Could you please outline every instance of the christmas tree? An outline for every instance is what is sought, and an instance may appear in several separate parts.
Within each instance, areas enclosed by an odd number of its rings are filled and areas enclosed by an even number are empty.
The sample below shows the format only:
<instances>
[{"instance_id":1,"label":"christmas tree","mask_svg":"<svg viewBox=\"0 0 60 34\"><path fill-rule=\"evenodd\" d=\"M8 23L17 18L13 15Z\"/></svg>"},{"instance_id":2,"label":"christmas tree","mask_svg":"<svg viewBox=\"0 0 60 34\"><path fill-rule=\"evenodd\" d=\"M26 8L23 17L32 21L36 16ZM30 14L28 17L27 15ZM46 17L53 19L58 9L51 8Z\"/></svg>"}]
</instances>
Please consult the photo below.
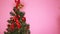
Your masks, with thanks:
<instances>
[{"instance_id":1,"label":"christmas tree","mask_svg":"<svg viewBox=\"0 0 60 34\"><path fill-rule=\"evenodd\" d=\"M9 27L6 29L8 31L3 33L5 34L30 34L29 25L30 24L26 24L26 18L24 17L25 13L19 10L24 6L20 3L20 0L17 1L15 0L16 4L17 5L13 8L13 12L10 12L10 13L12 17L11 16L9 20L7 20L8 24L7 26Z\"/></svg>"}]
</instances>

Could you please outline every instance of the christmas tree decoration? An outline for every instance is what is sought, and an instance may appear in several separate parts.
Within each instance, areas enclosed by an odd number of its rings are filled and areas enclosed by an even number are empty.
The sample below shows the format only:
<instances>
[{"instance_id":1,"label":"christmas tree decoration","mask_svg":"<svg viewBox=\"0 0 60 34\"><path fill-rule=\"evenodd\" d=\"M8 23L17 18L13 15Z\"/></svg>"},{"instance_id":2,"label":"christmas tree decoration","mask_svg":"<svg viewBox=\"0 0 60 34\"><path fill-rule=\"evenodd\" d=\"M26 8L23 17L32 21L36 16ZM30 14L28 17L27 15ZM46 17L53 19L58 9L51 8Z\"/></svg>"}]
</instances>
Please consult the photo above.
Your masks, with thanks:
<instances>
[{"instance_id":1,"label":"christmas tree decoration","mask_svg":"<svg viewBox=\"0 0 60 34\"><path fill-rule=\"evenodd\" d=\"M30 29L29 24L26 23L26 17L24 16L25 14L26 13L19 10L25 6L19 2L21 1L19 0L15 0L16 6L13 8L13 12L10 12L10 13L12 17L11 16L9 20L7 20L8 24L7 26L9 27L6 29L8 31L3 33L5 34L30 34L30 32L29 27Z\"/></svg>"},{"instance_id":2,"label":"christmas tree decoration","mask_svg":"<svg viewBox=\"0 0 60 34\"><path fill-rule=\"evenodd\" d=\"M22 21L24 21L25 23L26 20L25 16L24 18L23 16Z\"/></svg>"},{"instance_id":3,"label":"christmas tree decoration","mask_svg":"<svg viewBox=\"0 0 60 34\"><path fill-rule=\"evenodd\" d=\"M15 0L16 4L16 8L19 9L23 7L24 5L20 3L20 0Z\"/></svg>"},{"instance_id":4,"label":"christmas tree decoration","mask_svg":"<svg viewBox=\"0 0 60 34\"><path fill-rule=\"evenodd\" d=\"M17 10L20 3L20 0L15 0L16 4L16 5Z\"/></svg>"},{"instance_id":5,"label":"christmas tree decoration","mask_svg":"<svg viewBox=\"0 0 60 34\"><path fill-rule=\"evenodd\" d=\"M26 21L26 18L24 17L21 19L24 21Z\"/></svg>"},{"instance_id":6,"label":"christmas tree decoration","mask_svg":"<svg viewBox=\"0 0 60 34\"><path fill-rule=\"evenodd\" d=\"M18 20L16 20L16 24L19 30L20 27L21 29L21 25Z\"/></svg>"},{"instance_id":7,"label":"christmas tree decoration","mask_svg":"<svg viewBox=\"0 0 60 34\"><path fill-rule=\"evenodd\" d=\"M19 4L18 6L18 10L19 8L23 8L24 6L25 5Z\"/></svg>"}]
</instances>

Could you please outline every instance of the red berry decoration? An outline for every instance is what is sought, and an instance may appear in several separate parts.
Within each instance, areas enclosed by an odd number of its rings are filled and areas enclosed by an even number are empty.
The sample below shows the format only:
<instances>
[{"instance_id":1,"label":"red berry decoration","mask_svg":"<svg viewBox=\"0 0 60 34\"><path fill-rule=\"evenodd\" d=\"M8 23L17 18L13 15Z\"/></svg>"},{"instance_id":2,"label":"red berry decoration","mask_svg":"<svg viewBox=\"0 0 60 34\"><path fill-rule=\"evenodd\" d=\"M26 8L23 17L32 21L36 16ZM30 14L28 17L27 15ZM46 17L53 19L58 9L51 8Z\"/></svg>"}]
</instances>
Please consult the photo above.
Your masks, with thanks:
<instances>
[{"instance_id":1,"label":"red berry decoration","mask_svg":"<svg viewBox=\"0 0 60 34\"><path fill-rule=\"evenodd\" d=\"M23 16L22 21L26 21L26 18L24 17Z\"/></svg>"}]
</instances>

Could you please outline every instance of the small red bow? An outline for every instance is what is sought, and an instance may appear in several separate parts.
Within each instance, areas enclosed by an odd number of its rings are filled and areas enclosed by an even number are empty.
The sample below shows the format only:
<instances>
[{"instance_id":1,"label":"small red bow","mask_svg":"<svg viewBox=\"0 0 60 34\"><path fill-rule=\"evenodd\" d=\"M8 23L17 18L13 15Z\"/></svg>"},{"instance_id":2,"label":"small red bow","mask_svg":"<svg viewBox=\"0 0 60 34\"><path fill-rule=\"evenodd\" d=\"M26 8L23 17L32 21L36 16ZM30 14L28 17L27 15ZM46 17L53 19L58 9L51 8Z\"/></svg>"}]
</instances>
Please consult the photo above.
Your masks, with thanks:
<instances>
[{"instance_id":1,"label":"small red bow","mask_svg":"<svg viewBox=\"0 0 60 34\"><path fill-rule=\"evenodd\" d=\"M16 6L17 9L19 5L20 4L20 0L16 1L18 0L15 0Z\"/></svg>"}]
</instances>

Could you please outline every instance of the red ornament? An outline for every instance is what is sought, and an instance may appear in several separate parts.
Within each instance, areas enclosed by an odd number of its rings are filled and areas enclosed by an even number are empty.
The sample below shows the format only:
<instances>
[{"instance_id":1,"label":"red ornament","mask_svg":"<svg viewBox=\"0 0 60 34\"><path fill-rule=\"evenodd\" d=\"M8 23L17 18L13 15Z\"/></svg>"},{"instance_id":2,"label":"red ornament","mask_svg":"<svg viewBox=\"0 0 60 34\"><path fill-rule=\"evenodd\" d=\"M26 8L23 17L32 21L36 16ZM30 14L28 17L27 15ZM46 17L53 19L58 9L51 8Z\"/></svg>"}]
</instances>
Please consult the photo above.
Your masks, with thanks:
<instances>
[{"instance_id":1,"label":"red ornament","mask_svg":"<svg viewBox=\"0 0 60 34\"><path fill-rule=\"evenodd\" d=\"M26 21L26 18L24 17L23 16L22 21Z\"/></svg>"}]
</instances>

